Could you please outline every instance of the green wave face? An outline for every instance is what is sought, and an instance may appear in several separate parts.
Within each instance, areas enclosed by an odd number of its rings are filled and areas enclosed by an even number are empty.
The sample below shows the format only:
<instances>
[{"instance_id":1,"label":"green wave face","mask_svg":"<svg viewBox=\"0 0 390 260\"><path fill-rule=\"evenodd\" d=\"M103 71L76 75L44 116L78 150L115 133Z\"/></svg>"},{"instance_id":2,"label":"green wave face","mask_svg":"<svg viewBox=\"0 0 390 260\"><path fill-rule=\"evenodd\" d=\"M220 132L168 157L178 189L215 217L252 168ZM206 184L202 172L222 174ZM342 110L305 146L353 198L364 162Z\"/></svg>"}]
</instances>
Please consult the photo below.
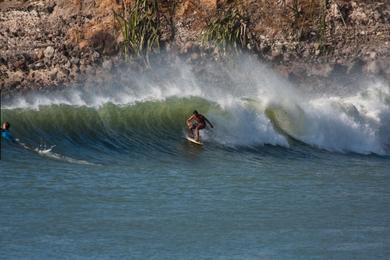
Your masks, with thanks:
<instances>
[{"instance_id":1,"label":"green wave face","mask_svg":"<svg viewBox=\"0 0 390 260\"><path fill-rule=\"evenodd\" d=\"M40 107L39 110L21 109L7 109L3 110L3 119L12 122L11 129L15 136L32 140L38 140L43 137L56 140L69 137L83 136L90 139L118 137L119 136L132 136L135 134L153 136L157 138L176 135L182 131L187 117L190 116L195 109L205 114L211 111L221 111L221 109L215 104L200 98L170 98L163 101L152 101L140 102L130 105L116 105L111 103L107 103L97 108L81 106L59 105L53 105Z\"/></svg>"},{"instance_id":2,"label":"green wave face","mask_svg":"<svg viewBox=\"0 0 390 260\"><path fill-rule=\"evenodd\" d=\"M293 109L287 109L280 105L271 105L265 109L265 114L271 121L275 129L282 134L286 135L295 139L300 140L304 134L306 129L305 119L305 115L303 110L297 106L294 106Z\"/></svg>"}]
</instances>

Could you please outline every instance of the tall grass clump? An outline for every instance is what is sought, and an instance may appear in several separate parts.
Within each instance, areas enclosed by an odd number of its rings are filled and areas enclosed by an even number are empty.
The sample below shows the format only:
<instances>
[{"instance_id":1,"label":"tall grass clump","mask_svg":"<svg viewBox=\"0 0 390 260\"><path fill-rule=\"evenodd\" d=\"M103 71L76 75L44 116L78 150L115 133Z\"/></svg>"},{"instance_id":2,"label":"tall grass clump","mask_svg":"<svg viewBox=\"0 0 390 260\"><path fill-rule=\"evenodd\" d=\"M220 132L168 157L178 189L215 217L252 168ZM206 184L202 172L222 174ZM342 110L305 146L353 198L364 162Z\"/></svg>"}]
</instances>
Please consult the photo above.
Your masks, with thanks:
<instances>
[{"instance_id":1,"label":"tall grass clump","mask_svg":"<svg viewBox=\"0 0 390 260\"><path fill-rule=\"evenodd\" d=\"M121 9L119 12L113 11L117 29L120 31L123 37L122 49L127 60L132 57L139 58L143 58L147 66L149 63L149 55L152 53L158 52L160 48L160 35L159 10L157 0L136 0L130 5L126 5L123 0Z\"/></svg>"},{"instance_id":2,"label":"tall grass clump","mask_svg":"<svg viewBox=\"0 0 390 260\"><path fill-rule=\"evenodd\" d=\"M219 11L216 16L209 21L205 27L202 32L202 41L203 45L212 45L221 48L225 54L227 50L233 50L237 51L241 48L245 47L247 42L247 19L244 18L236 8L230 8L227 10Z\"/></svg>"}]
</instances>

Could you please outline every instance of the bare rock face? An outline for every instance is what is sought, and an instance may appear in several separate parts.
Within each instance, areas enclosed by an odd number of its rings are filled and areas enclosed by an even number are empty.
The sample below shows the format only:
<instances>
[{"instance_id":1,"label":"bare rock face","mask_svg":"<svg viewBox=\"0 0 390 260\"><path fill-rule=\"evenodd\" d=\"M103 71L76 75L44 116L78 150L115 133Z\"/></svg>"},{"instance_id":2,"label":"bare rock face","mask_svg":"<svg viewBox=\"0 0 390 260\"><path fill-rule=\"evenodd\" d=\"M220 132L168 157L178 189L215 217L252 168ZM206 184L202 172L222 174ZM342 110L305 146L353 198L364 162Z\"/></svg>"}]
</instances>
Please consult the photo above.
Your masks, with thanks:
<instances>
[{"instance_id":1,"label":"bare rock face","mask_svg":"<svg viewBox=\"0 0 390 260\"><path fill-rule=\"evenodd\" d=\"M112 55L116 54L117 50L118 50L115 38L112 34L103 31L99 31L94 34L90 39L90 45L99 53L101 53L105 55Z\"/></svg>"},{"instance_id":2,"label":"bare rock face","mask_svg":"<svg viewBox=\"0 0 390 260\"><path fill-rule=\"evenodd\" d=\"M80 71L79 67L82 59L84 64L100 64L103 55L113 55L117 53L116 35L112 35L114 23L111 11L119 6L115 0L91 1L83 1L45 0L43 1L8 1L0 2L0 56L3 64L0 68L1 86L4 91L15 89L17 85L21 87L28 87L56 85L74 81L79 76L73 71ZM21 81L19 72L27 72L27 76Z\"/></svg>"},{"instance_id":3,"label":"bare rock face","mask_svg":"<svg viewBox=\"0 0 390 260\"><path fill-rule=\"evenodd\" d=\"M216 12L217 4L217 0L203 0L199 1L187 0L178 1L174 16L175 24L175 34L174 41L178 46L182 46L188 42L199 42L202 30L206 24L208 18Z\"/></svg>"},{"instance_id":4,"label":"bare rock face","mask_svg":"<svg viewBox=\"0 0 390 260\"><path fill-rule=\"evenodd\" d=\"M351 3L352 9L352 11L349 17L352 22L359 25L367 25L369 21L369 18L368 14L366 14L363 8L359 6L358 5L357 3L352 1Z\"/></svg>"}]
</instances>

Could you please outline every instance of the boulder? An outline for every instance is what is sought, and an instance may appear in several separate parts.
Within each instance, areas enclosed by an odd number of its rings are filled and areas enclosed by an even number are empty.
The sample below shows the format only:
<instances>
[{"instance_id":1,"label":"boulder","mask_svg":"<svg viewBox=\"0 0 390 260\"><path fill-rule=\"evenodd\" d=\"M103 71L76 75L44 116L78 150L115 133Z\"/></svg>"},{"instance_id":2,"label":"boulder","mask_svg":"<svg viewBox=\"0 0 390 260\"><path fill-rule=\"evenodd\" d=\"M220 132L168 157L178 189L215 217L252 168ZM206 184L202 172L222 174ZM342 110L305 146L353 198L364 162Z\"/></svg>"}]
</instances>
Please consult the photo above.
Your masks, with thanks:
<instances>
[{"instance_id":1,"label":"boulder","mask_svg":"<svg viewBox=\"0 0 390 260\"><path fill-rule=\"evenodd\" d=\"M51 46L48 46L44 51L44 57L50 59L54 56L55 49Z\"/></svg>"}]
</instances>

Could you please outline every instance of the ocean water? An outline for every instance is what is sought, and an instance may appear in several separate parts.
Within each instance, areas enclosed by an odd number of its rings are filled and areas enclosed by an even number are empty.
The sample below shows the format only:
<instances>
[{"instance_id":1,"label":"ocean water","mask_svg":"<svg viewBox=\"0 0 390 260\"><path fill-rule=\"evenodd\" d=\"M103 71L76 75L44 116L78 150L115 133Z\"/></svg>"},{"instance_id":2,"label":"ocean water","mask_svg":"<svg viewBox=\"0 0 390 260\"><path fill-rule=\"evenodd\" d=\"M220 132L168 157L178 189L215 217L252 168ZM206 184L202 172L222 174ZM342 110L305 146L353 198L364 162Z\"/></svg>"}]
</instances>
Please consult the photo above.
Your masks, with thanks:
<instances>
[{"instance_id":1,"label":"ocean water","mask_svg":"<svg viewBox=\"0 0 390 260\"><path fill-rule=\"evenodd\" d=\"M174 71L159 69L151 74L126 71L129 79L127 84L114 84L28 94L2 102L1 118L11 123L11 131L22 145L1 141L0 208L0 252L3 259L291 259L389 259L390 252L390 87L379 80L363 81L360 86L348 87L342 85L320 92L314 88L298 88L277 76L265 66L250 59L245 59L232 66L206 67L208 76L195 74L186 66L180 63ZM206 115L216 128L202 131L203 147L190 143L184 137L184 122L194 109Z\"/></svg>"}]
</instances>

